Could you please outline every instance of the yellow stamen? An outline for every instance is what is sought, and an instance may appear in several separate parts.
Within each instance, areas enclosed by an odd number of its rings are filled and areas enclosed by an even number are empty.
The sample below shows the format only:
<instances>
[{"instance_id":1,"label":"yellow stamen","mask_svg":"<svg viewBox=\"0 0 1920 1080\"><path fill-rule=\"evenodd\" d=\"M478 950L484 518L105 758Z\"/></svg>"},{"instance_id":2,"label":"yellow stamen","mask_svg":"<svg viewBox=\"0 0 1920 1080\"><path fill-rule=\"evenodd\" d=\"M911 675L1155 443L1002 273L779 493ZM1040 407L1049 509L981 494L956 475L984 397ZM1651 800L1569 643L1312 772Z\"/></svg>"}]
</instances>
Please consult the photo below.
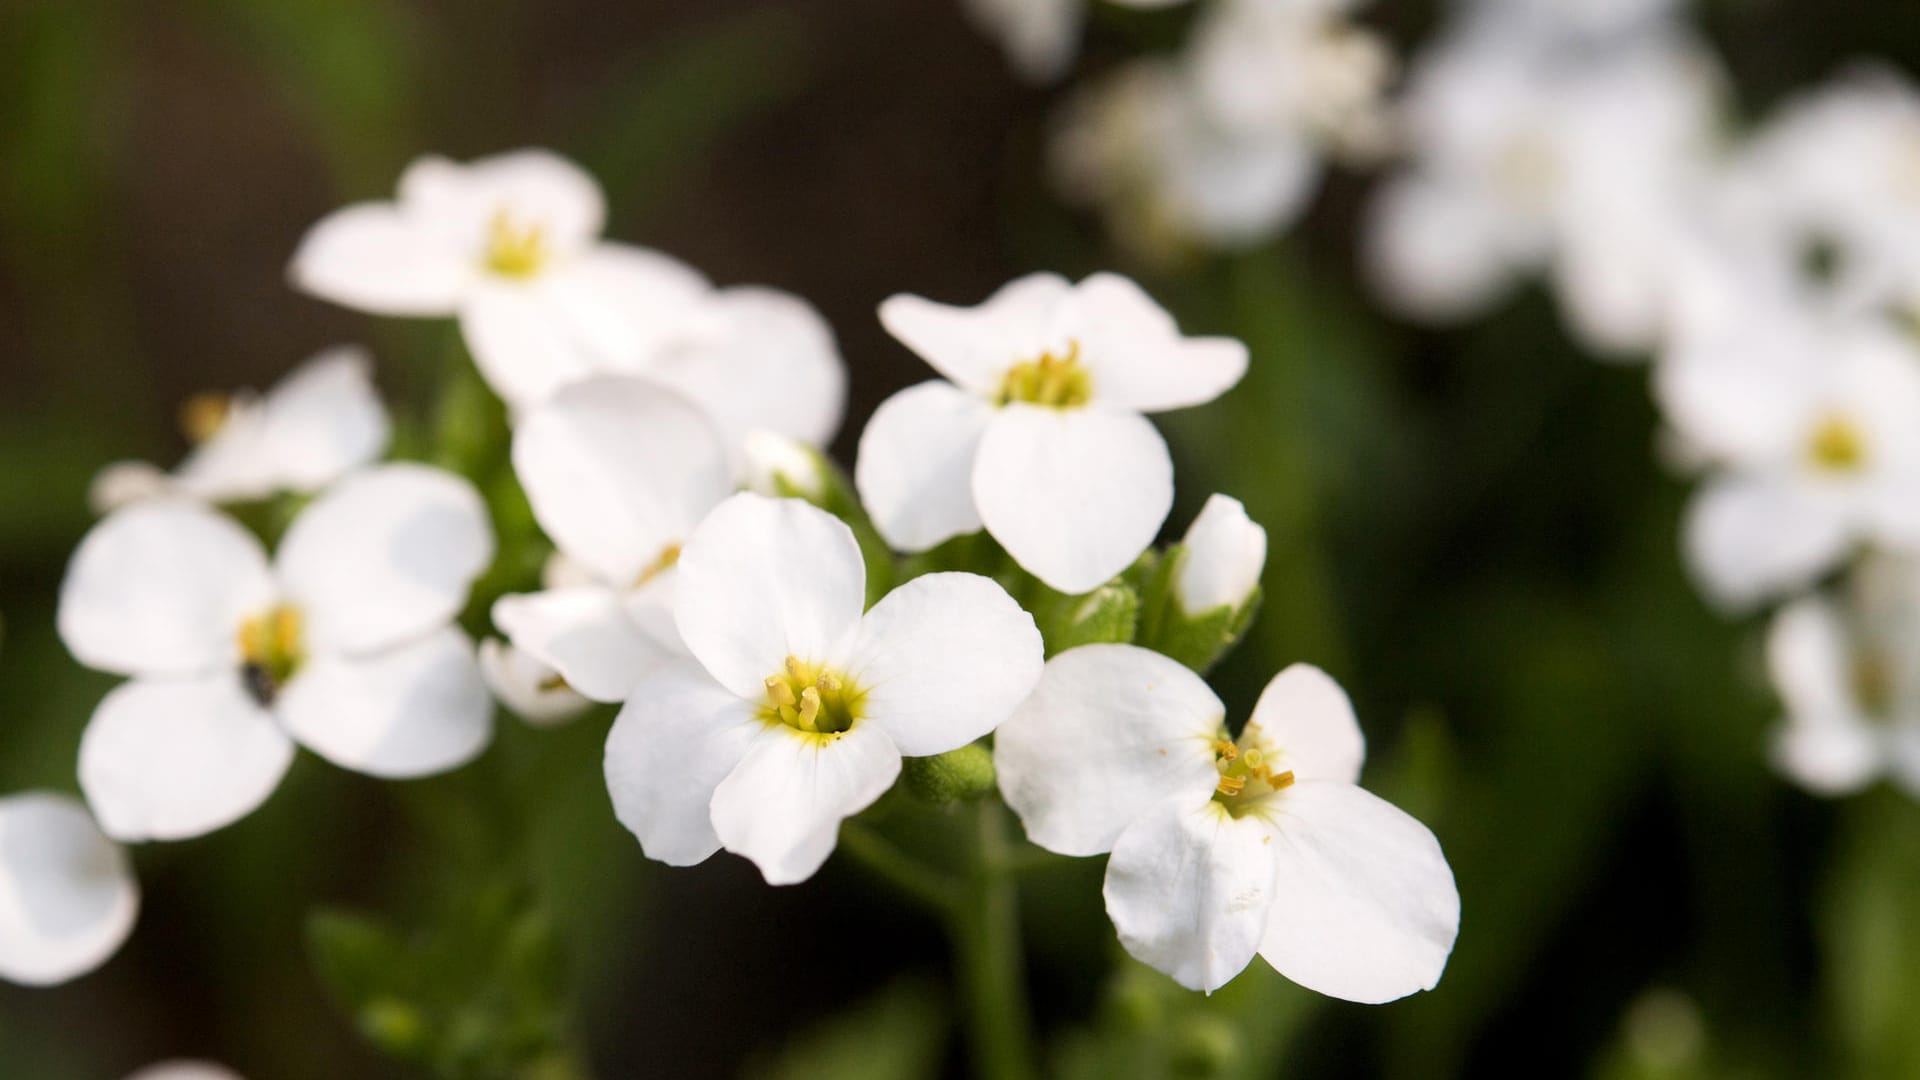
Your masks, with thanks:
<instances>
[{"instance_id":1,"label":"yellow stamen","mask_svg":"<svg viewBox=\"0 0 1920 1080\"><path fill-rule=\"evenodd\" d=\"M546 242L544 225L537 223L517 228L509 210L502 208L497 210L489 224L487 249L484 260L486 268L499 275L515 278L528 278L539 272L547 263L550 253Z\"/></svg>"},{"instance_id":2,"label":"yellow stamen","mask_svg":"<svg viewBox=\"0 0 1920 1080\"><path fill-rule=\"evenodd\" d=\"M790 708L797 705L797 699L788 681L776 676L766 678L765 683L768 694L776 706L784 708Z\"/></svg>"},{"instance_id":3,"label":"yellow stamen","mask_svg":"<svg viewBox=\"0 0 1920 1080\"><path fill-rule=\"evenodd\" d=\"M634 583L634 588L641 588L658 576L676 565L681 553L681 544L667 544L655 558L641 570Z\"/></svg>"},{"instance_id":4,"label":"yellow stamen","mask_svg":"<svg viewBox=\"0 0 1920 1080\"><path fill-rule=\"evenodd\" d=\"M816 687L808 686L800 696L800 706L798 712L798 724L803 731L818 731L818 720L822 705L821 695Z\"/></svg>"},{"instance_id":5,"label":"yellow stamen","mask_svg":"<svg viewBox=\"0 0 1920 1080\"><path fill-rule=\"evenodd\" d=\"M1246 785L1247 779L1243 776L1235 776L1221 775L1217 783L1216 790L1219 794L1231 797L1239 795Z\"/></svg>"},{"instance_id":6,"label":"yellow stamen","mask_svg":"<svg viewBox=\"0 0 1920 1080\"><path fill-rule=\"evenodd\" d=\"M1000 403L1022 402L1055 408L1071 408L1086 404L1092 396L1092 379L1089 371L1080 361L1080 344L1070 340L1067 353L1063 356L1047 352L1036 359L1018 363L1008 370L1003 380L998 399Z\"/></svg>"},{"instance_id":7,"label":"yellow stamen","mask_svg":"<svg viewBox=\"0 0 1920 1080\"><path fill-rule=\"evenodd\" d=\"M831 672L817 665L790 655L783 664L783 671L764 679L767 698L760 715L766 722L784 724L799 731L822 736L835 736L850 729L860 717L865 696L844 674Z\"/></svg>"},{"instance_id":8,"label":"yellow stamen","mask_svg":"<svg viewBox=\"0 0 1920 1080\"><path fill-rule=\"evenodd\" d=\"M1867 454L1867 443L1864 433L1847 417L1838 414L1828 416L1817 425L1808 442L1807 453L1810 460L1817 468L1830 472L1856 472L1864 466Z\"/></svg>"},{"instance_id":9,"label":"yellow stamen","mask_svg":"<svg viewBox=\"0 0 1920 1080\"><path fill-rule=\"evenodd\" d=\"M299 610L290 606L277 606L243 620L237 632L237 642L241 656L243 673L249 690L263 702L269 701L303 663L303 620Z\"/></svg>"},{"instance_id":10,"label":"yellow stamen","mask_svg":"<svg viewBox=\"0 0 1920 1080\"><path fill-rule=\"evenodd\" d=\"M182 404L179 415L179 423L182 431L189 441L197 445L208 441L222 429L231 414L233 405L232 399L228 395L216 393L200 393L190 397Z\"/></svg>"}]
</instances>

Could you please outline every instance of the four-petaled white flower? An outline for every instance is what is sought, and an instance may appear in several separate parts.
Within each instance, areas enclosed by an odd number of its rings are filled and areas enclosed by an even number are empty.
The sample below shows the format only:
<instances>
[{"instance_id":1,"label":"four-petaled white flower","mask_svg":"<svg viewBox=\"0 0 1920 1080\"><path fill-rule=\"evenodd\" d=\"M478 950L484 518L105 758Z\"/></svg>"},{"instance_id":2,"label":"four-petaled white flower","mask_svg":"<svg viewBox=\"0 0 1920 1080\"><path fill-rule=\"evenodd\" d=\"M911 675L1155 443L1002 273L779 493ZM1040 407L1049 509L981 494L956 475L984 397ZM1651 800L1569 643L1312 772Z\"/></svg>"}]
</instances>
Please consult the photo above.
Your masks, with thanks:
<instances>
[{"instance_id":1,"label":"four-petaled white flower","mask_svg":"<svg viewBox=\"0 0 1920 1080\"><path fill-rule=\"evenodd\" d=\"M81 741L80 785L105 833L122 841L198 836L238 819L265 800L288 768L296 741L339 765L383 777L421 776L453 768L480 752L490 737L492 709L468 638L454 623L472 581L492 560L493 541L485 508L470 484L425 466L395 464L350 475L313 502L290 526L271 563L261 543L232 520L199 504L167 498L141 502L110 514L83 539L63 581L58 617L60 635L75 658L94 668L132 677L100 702Z\"/></svg>"},{"instance_id":2,"label":"four-petaled white flower","mask_svg":"<svg viewBox=\"0 0 1920 1080\"><path fill-rule=\"evenodd\" d=\"M1164 438L1142 414L1205 404L1238 382L1248 364L1245 345L1227 338L1182 338L1172 318L1128 279L1099 273L1074 286L1055 274L1035 274L1008 284L976 308L959 308L901 294L880 306L887 330L946 377L905 389L881 404L861 436L856 472L858 490L880 533L896 548L915 552L983 527L1028 571L1054 589L1077 594L1095 588L1123 570L1151 543L1172 505L1172 467Z\"/></svg>"},{"instance_id":3,"label":"four-petaled white flower","mask_svg":"<svg viewBox=\"0 0 1920 1080\"><path fill-rule=\"evenodd\" d=\"M139 893L123 849L105 837L77 799L49 792L32 792L0 798L0 980L35 986L60 984L98 968L121 946L133 927L139 907Z\"/></svg>"},{"instance_id":4,"label":"four-petaled white flower","mask_svg":"<svg viewBox=\"0 0 1920 1080\"><path fill-rule=\"evenodd\" d=\"M175 494L202 501L220 503L262 499L282 492L311 493L382 456L390 436L390 419L370 380L370 358L361 350L341 346L314 356L263 394L203 395L190 399L182 411L182 426L195 447L171 475L145 462L120 462L104 468L95 480L88 497L95 511L102 514L141 498Z\"/></svg>"},{"instance_id":5,"label":"four-petaled white flower","mask_svg":"<svg viewBox=\"0 0 1920 1080\"><path fill-rule=\"evenodd\" d=\"M1249 518L1239 500L1216 493L1208 499L1182 539L1182 552L1173 583L1174 596L1183 612L1190 616L1202 615L1222 607L1237 608L1247 602L1259 584L1266 558L1267 542L1266 530Z\"/></svg>"},{"instance_id":6,"label":"four-petaled white flower","mask_svg":"<svg viewBox=\"0 0 1920 1080\"><path fill-rule=\"evenodd\" d=\"M993 581L972 574L940 573L919 577L892 591L864 614L865 569L856 540L844 522L804 502L743 493L722 502L690 536L679 555L676 625L694 659L664 667L635 688L608 737L605 766L616 813L650 857L676 866L700 862L722 847L752 860L771 884L795 883L811 876L834 850L841 821L869 805L895 783L903 755L930 756L963 747L993 730L1031 690L1041 671L1043 646L1033 619Z\"/></svg>"},{"instance_id":7,"label":"four-petaled white flower","mask_svg":"<svg viewBox=\"0 0 1920 1080\"><path fill-rule=\"evenodd\" d=\"M633 686L663 662L687 655L672 620L676 565L683 543L703 517L733 490L732 469L720 437L701 411L672 391L635 378L599 377L570 386L528 414L513 435L513 462L536 518L570 565L584 572L582 580L552 585L542 592L502 597L494 606L494 622L513 644L552 669L581 695L599 702L624 702Z\"/></svg>"},{"instance_id":8,"label":"four-petaled white flower","mask_svg":"<svg viewBox=\"0 0 1920 1080\"><path fill-rule=\"evenodd\" d=\"M1784 775L1819 795L1842 795L1857 792L1884 775L1912 795L1920 796L1920 565L1910 559L1882 556L1866 559L1855 570L1842 604L1820 596L1803 597L1784 608L1773 618L1767 641L1768 670L1786 709L1786 716L1773 735L1772 758Z\"/></svg>"},{"instance_id":9,"label":"four-petaled white flower","mask_svg":"<svg viewBox=\"0 0 1920 1080\"><path fill-rule=\"evenodd\" d=\"M1692 503L1684 531L1690 566L1710 599L1727 610L1741 610L1808 584L1840 562L1859 542L1910 552L1920 545L1920 378L1920 355L1894 328L1869 321L1832 322L1783 304L1767 309L1738 308L1723 324L1697 327L1655 371L1656 394L1677 436L1715 471Z\"/></svg>"},{"instance_id":10,"label":"four-petaled white flower","mask_svg":"<svg viewBox=\"0 0 1920 1080\"><path fill-rule=\"evenodd\" d=\"M1036 844L1058 853L1082 856L1111 852L1104 886L1108 912L1127 951L1190 988L1211 991L1233 978L1257 953L1288 978L1314 991L1357 1002L1380 1004L1436 985L1458 933L1459 901L1452 874L1434 835L1413 817L1357 786L1365 744L1345 693L1319 669L1295 664L1270 682L1238 740L1227 733L1224 707L1198 676L1169 658L1131 645L1088 645L1053 657L1033 694L995 734L995 761L1003 793Z\"/></svg>"},{"instance_id":11,"label":"four-petaled white flower","mask_svg":"<svg viewBox=\"0 0 1920 1080\"><path fill-rule=\"evenodd\" d=\"M318 222L302 241L289 269L294 285L313 295L374 314L456 318L480 371L503 399L519 408L534 403L565 384L624 358L645 355L709 289L701 274L662 253L600 239L606 208L596 181L570 162L541 150L521 150L461 164L438 157L421 158L403 172L395 201L350 204Z\"/></svg>"}]
</instances>

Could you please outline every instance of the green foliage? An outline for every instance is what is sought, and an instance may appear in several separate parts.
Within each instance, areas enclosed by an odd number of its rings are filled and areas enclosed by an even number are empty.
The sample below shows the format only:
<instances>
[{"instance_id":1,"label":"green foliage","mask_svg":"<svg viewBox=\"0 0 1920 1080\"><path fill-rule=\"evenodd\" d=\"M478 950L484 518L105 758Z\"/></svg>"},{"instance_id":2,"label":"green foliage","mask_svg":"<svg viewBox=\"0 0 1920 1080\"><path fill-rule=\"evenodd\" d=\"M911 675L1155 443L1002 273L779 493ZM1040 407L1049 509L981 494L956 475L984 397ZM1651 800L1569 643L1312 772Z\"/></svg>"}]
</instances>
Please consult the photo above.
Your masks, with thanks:
<instances>
[{"instance_id":1,"label":"green foliage","mask_svg":"<svg viewBox=\"0 0 1920 1080\"><path fill-rule=\"evenodd\" d=\"M810 1029L779 1052L750 1064L744 1075L750 1080L927 1080L940 1076L940 1054L949 1036L948 1006L933 986L910 980L893 984L871 999L856 1005Z\"/></svg>"}]
</instances>

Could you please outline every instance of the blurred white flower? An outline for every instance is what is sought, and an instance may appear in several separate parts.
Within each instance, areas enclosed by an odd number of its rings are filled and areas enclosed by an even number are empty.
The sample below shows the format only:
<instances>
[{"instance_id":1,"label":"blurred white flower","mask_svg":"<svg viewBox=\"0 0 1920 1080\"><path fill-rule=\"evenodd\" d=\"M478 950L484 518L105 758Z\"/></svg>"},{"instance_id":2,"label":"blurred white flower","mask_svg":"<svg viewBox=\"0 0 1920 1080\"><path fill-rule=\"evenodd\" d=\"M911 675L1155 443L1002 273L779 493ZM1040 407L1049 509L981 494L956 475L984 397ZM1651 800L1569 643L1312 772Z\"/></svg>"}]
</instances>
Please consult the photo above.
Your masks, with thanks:
<instances>
[{"instance_id":1,"label":"blurred white flower","mask_svg":"<svg viewBox=\"0 0 1920 1080\"><path fill-rule=\"evenodd\" d=\"M493 543L485 507L465 480L422 466L396 463L349 475L313 502L290 526L271 564L258 540L230 519L197 503L165 498L138 503L109 514L82 540L63 581L58 617L60 636L78 661L129 678L98 705L81 741L80 785L105 833L123 841L191 838L235 821L266 800L291 761L295 740L339 765L377 776L408 777L445 771L474 757L490 738L492 709L469 639L453 624L473 580L492 559Z\"/></svg>"},{"instance_id":2,"label":"blurred white flower","mask_svg":"<svg viewBox=\"0 0 1920 1080\"><path fill-rule=\"evenodd\" d=\"M1219 493L1209 498L1183 538L1179 565L1174 580L1174 594L1182 610L1189 616L1202 615L1222 607L1237 608L1246 603L1258 585L1267 554L1266 530L1249 519L1240 501Z\"/></svg>"},{"instance_id":3,"label":"blurred white flower","mask_svg":"<svg viewBox=\"0 0 1920 1080\"><path fill-rule=\"evenodd\" d=\"M999 40L1019 76L1031 82L1051 82L1064 74L1076 54L1089 0L963 0L967 11L981 29ZM1116 5L1138 9L1156 9L1182 5L1189 0L1112 0Z\"/></svg>"},{"instance_id":4,"label":"blurred white flower","mask_svg":"<svg viewBox=\"0 0 1920 1080\"><path fill-rule=\"evenodd\" d=\"M360 349L340 347L317 354L263 394L203 395L190 399L182 411L182 425L195 447L171 475L143 462L119 462L100 471L88 497L97 514L143 498L172 493L207 502L233 502L265 498L282 492L311 493L383 455L390 437L390 420L370 378L370 358Z\"/></svg>"},{"instance_id":5,"label":"blurred white flower","mask_svg":"<svg viewBox=\"0 0 1920 1080\"><path fill-rule=\"evenodd\" d=\"M542 150L522 150L459 164L436 156L416 160L401 177L396 201L352 204L320 220L303 239L289 269L294 285L310 294L374 314L457 318L476 365L503 399L518 407L538 401L561 386L620 360L646 354L709 289L701 274L656 251L601 240L605 202L596 181L572 163Z\"/></svg>"},{"instance_id":6,"label":"blurred white flower","mask_svg":"<svg viewBox=\"0 0 1920 1080\"><path fill-rule=\"evenodd\" d=\"M1443 40L1415 62L1399 125L1413 160L1411 169L1389 180L1376 195L1365 249L1370 271L1385 299L1408 316L1433 321L1461 320L1486 310L1528 273L1547 271L1574 332L1601 353L1639 353L1654 347L1666 317L1667 268L1714 152L1720 79L1709 56L1678 30L1640 35L1602 50L1558 49L1501 20L1484 18Z\"/></svg>"},{"instance_id":7,"label":"blurred white flower","mask_svg":"<svg viewBox=\"0 0 1920 1080\"><path fill-rule=\"evenodd\" d=\"M139 907L139 892L123 849L103 836L83 806L75 798L49 792L36 792L0 797L0 979L34 987L59 984L88 973L105 962L130 935Z\"/></svg>"},{"instance_id":8,"label":"blurred white flower","mask_svg":"<svg viewBox=\"0 0 1920 1080\"><path fill-rule=\"evenodd\" d=\"M493 621L515 646L558 673L572 690L593 701L618 702L657 665L686 654L671 619L681 544L704 516L733 490L732 469L720 437L704 413L676 393L644 380L604 375L569 386L527 414L513 436L512 462L537 520L570 566L585 571L584 578L533 593L504 596L493 607Z\"/></svg>"},{"instance_id":9,"label":"blurred white flower","mask_svg":"<svg viewBox=\"0 0 1920 1080\"><path fill-rule=\"evenodd\" d=\"M1865 70L1792 100L1760 131L1729 170L1721 192L1730 235L1745 258L1768 261L1844 312L1891 306L1920 309L1920 96L1903 76L1888 70Z\"/></svg>"},{"instance_id":10,"label":"blurred white flower","mask_svg":"<svg viewBox=\"0 0 1920 1080\"><path fill-rule=\"evenodd\" d=\"M744 442L744 488L771 496L793 495L815 501L825 492L829 479L825 471L828 467L818 450L802 442L771 431L756 430L749 433Z\"/></svg>"},{"instance_id":11,"label":"blurred white flower","mask_svg":"<svg viewBox=\"0 0 1920 1080\"><path fill-rule=\"evenodd\" d=\"M1451 871L1433 834L1410 816L1357 786L1365 744L1345 693L1318 668L1295 664L1271 680L1239 740L1229 737L1224 707L1198 676L1171 659L1132 645L1089 645L1050 659L1035 692L995 734L995 762L1002 791L1035 844L1062 854L1084 856L1110 852L1104 896L1120 940L1130 953L1190 988L1211 991L1231 980L1258 953L1287 978L1320 993L1366 1004L1393 1000L1437 984L1458 932L1459 900Z\"/></svg>"},{"instance_id":12,"label":"blurred white flower","mask_svg":"<svg viewBox=\"0 0 1920 1080\"><path fill-rule=\"evenodd\" d=\"M531 725L543 727L557 726L576 718L593 703L572 689L555 669L509 643L495 638L486 638L479 643L478 658L481 672L488 688L502 704Z\"/></svg>"},{"instance_id":13,"label":"blurred white flower","mask_svg":"<svg viewBox=\"0 0 1920 1080\"><path fill-rule=\"evenodd\" d=\"M1804 597L1783 608L1773 619L1767 641L1768 670L1787 712L1773 736L1771 756L1782 773L1818 795L1850 794L1887 775L1910 794L1920 798L1920 580L1920 565L1909 559L1876 556L1858 565L1840 603L1819 597Z\"/></svg>"},{"instance_id":14,"label":"blurred white flower","mask_svg":"<svg viewBox=\"0 0 1920 1080\"><path fill-rule=\"evenodd\" d=\"M1844 560L1860 542L1905 551L1920 543L1920 354L1898 330L1869 320L1838 321L1782 305L1728 309L1730 318L1717 327L1690 325L1655 372L1656 395L1668 422L1684 443L1710 463L1710 478L1689 509L1684 544L1692 570L1711 601L1734 612L1806 585Z\"/></svg>"},{"instance_id":15,"label":"blurred white flower","mask_svg":"<svg viewBox=\"0 0 1920 1080\"><path fill-rule=\"evenodd\" d=\"M921 576L892 591L864 615L865 569L857 543L846 524L804 502L742 493L718 506L687 541L680 556L676 624L694 658L663 668L636 687L609 734L605 770L617 815L650 857L676 866L700 862L722 847L753 860L770 884L788 884L808 879L833 851L841 821L866 807L893 785L905 756L935 755L965 746L994 729L1032 688L1041 671L1043 645L1034 621L993 581L972 574L944 573Z\"/></svg>"},{"instance_id":16,"label":"blurred white flower","mask_svg":"<svg viewBox=\"0 0 1920 1080\"><path fill-rule=\"evenodd\" d=\"M1074 285L1055 274L1033 274L1007 285L978 307L960 308L900 294L881 304L881 319L890 333L946 377L900 391L879 407L861 436L856 485L882 536L898 549L916 552L983 526L1027 571L1063 593L1086 593L1123 570L1154 538L1172 504L1172 468L1164 438L1142 414L1205 404L1238 382L1248 363L1244 344L1225 338L1183 338L1171 317L1128 279L1100 273Z\"/></svg>"},{"instance_id":17,"label":"blurred white flower","mask_svg":"<svg viewBox=\"0 0 1920 1080\"><path fill-rule=\"evenodd\" d=\"M238 1074L223 1066L211 1062L188 1060L172 1060L148 1066L127 1077L126 1080L243 1080Z\"/></svg>"}]
</instances>

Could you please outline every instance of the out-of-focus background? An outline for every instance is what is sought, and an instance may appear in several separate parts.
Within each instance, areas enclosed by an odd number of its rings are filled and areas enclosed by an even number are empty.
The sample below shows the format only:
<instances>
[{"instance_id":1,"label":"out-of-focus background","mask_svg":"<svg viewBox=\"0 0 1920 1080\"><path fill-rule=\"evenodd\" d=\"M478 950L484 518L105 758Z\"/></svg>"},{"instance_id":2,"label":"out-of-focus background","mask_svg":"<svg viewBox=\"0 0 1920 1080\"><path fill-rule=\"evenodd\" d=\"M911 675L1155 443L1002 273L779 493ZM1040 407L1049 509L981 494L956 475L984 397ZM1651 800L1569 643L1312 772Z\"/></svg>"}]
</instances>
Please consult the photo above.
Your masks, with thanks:
<instances>
[{"instance_id":1,"label":"out-of-focus background","mask_svg":"<svg viewBox=\"0 0 1920 1080\"><path fill-rule=\"evenodd\" d=\"M1658 465L1644 369L1596 363L1573 345L1537 289L1463 330L1431 333L1395 322L1372 301L1353 267L1364 176L1336 175L1288 238L1245 254L1140 268L1048 192L1041 159L1057 90L1024 86L951 0L392 2L385 0L10 0L0 14L0 790L74 787L73 758L85 717L112 680L80 670L53 636L52 609L63 563L91 519L84 495L93 470L115 458L177 459L176 406L194 390L264 385L323 345L362 340L384 359L419 355L433 329L380 324L293 293L283 269L304 228L345 201L384 196L410 158L545 145L581 161L607 188L613 237L671 251L723 283L768 283L809 298L834 324L853 377L841 462L872 407L925 370L879 330L874 305L896 290L969 304L1026 270L1133 272L1194 331L1238 334L1253 346L1252 374L1219 404L1163 419L1179 463L1175 534L1212 490L1236 493L1272 537L1263 619L1215 680L1237 716L1284 663L1316 661L1351 689L1374 751L1366 779L1435 828L1457 872L1464 910L1459 946L1438 991L1380 1009L1328 1002L1291 986L1259 962L1210 1001L1118 960L1100 903L1098 860L1047 869L1026 881L1030 976L1051 1067L1060 1073L1335 1077L1920 1075L1920 809L1885 791L1837 804L1798 794L1767 769L1762 736L1776 709L1760 681L1755 629L1711 615L1686 580L1675 541L1683 488ZM315 905L381 912L402 929L534 894L562 947L575 1031L599 1076L938 1075L961 1070L941 929L857 868L834 862L812 883L776 891L732 856L687 871L651 866L612 818L598 766L605 716L552 732L505 722L493 752L460 774L413 784L386 784L303 759L264 810L210 837L136 852L146 905L132 942L101 971L55 991L0 987L0 1077L112 1079L165 1056L213 1057L256 1080L417 1075L373 1052L314 972L307 945ZM1920 64L1920 14L1884 0L1719 0L1696 15L1731 69L1743 108L1758 108L1862 55ZM1098 9L1079 65L1088 72L1178 40L1184 15ZM1433 4L1380 0L1363 17L1405 49L1433 29ZM418 371L394 360L378 376L396 399L419 391ZM492 970L454 945L436 963Z\"/></svg>"}]
</instances>

